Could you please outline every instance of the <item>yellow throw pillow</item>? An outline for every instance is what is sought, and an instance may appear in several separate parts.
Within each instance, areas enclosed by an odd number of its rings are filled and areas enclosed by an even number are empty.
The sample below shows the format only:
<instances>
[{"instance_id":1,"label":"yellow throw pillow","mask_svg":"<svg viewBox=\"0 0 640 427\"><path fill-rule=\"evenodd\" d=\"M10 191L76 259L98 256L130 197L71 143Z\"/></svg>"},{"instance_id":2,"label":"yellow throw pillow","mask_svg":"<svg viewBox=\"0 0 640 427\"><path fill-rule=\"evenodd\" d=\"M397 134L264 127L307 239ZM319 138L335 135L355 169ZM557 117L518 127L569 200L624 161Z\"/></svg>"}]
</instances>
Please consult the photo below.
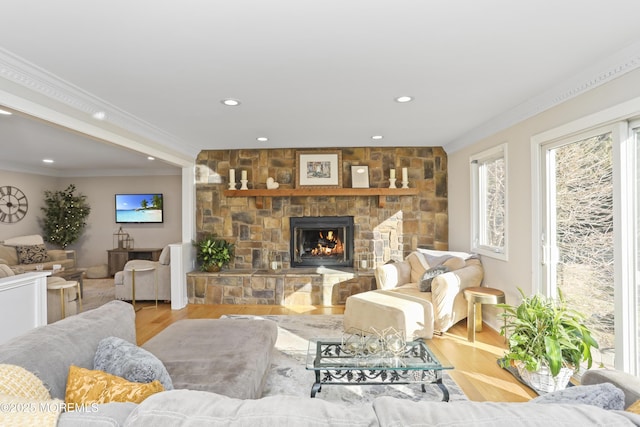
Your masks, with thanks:
<instances>
[{"instance_id":1,"label":"yellow throw pillow","mask_svg":"<svg viewBox=\"0 0 640 427\"><path fill-rule=\"evenodd\" d=\"M640 414L640 400L638 400L632 404L627 408L626 407L626 411L631 412L636 414Z\"/></svg>"},{"instance_id":2,"label":"yellow throw pillow","mask_svg":"<svg viewBox=\"0 0 640 427\"><path fill-rule=\"evenodd\" d=\"M64 407L64 403L60 400L55 399L39 400L0 394L0 421L0 425L5 426L27 426L50 427L56 427L59 416Z\"/></svg>"},{"instance_id":3,"label":"yellow throw pillow","mask_svg":"<svg viewBox=\"0 0 640 427\"><path fill-rule=\"evenodd\" d=\"M123 378L100 371L87 369L71 365L69 369L65 398L66 407L89 405L93 403L126 402L140 403L149 396L158 392L164 391L162 384L157 380L150 383L143 383L129 382Z\"/></svg>"},{"instance_id":4,"label":"yellow throw pillow","mask_svg":"<svg viewBox=\"0 0 640 427\"><path fill-rule=\"evenodd\" d=\"M37 376L20 366L7 364L0 364L0 407L5 409L0 410L0 426L30 426L55 427L59 416L64 406L62 400L52 399L48 390Z\"/></svg>"},{"instance_id":5,"label":"yellow throw pillow","mask_svg":"<svg viewBox=\"0 0 640 427\"><path fill-rule=\"evenodd\" d=\"M0 394L30 399L47 400L51 399L50 393L39 378L34 374L20 366L7 364L0 364Z\"/></svg>"}]
</instances>

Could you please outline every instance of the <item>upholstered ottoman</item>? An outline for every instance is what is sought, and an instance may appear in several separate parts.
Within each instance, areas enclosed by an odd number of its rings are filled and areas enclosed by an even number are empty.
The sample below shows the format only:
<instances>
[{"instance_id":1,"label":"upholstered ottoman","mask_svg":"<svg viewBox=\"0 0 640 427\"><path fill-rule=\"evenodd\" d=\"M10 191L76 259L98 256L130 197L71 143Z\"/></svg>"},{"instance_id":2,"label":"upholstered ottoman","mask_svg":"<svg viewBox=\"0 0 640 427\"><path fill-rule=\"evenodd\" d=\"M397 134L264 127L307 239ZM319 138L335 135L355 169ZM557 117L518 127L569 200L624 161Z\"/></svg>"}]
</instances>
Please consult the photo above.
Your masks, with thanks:
<instances>
[{"instance_id":1,"label":"upholstered ottoman","mask_svg":"<svg viewBox=\"0 0 640 427\"><path fill-rule=\"evenodd\" d=\"M171 377L174 388L209 391L235 398L246 399L260 398L271 363L271 355L277 336L277 323L264 319L186 319L172 324L142 346L162 361Z\"/></svg>"},{"instance_id":2,"label":"upholstered ottoman","mask_svg":"<svg viewBox=\"0 0 640 427\"><path fill-rule=\"evenodd\" d=\"M406 339L420 338L429 339L433 337L433 326L434 322L433 307L429 301L409 295L395 291L377 290L353 295L347 298L345 305L344 320L344 332L360 331L369 332L372 328L379 332L389 327L405 334Z\"/></svg>"}]
</instances>

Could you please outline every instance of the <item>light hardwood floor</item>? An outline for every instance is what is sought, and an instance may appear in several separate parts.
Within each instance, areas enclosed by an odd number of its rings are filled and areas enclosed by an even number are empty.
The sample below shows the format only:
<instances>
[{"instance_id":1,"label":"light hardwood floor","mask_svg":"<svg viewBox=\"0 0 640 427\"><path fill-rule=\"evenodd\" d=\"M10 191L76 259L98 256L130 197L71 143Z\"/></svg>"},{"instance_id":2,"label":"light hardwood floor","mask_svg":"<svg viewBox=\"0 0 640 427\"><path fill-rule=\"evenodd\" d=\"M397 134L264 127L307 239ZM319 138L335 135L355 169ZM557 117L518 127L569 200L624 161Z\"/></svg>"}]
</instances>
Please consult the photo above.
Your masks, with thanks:
<instances>
[{"instance_id":1,"label":"light hardwood floor","mask_svg":"<svg viewBox=\"0 0 640 427\"><path fill-rule=\"evenodd\" d=\"M476 340L473 344L467 341L466 322L463 320L441 336L435 336L430 344L437 352L445 357L455 369L448 372L470 400L477 401L504 401L521 402L537 396L532 390L518 382L512 375L498 366L496 360L503 354L505 346L503 336L485 325L482 332L476 332ZM142 344L157 334L172 323L180 319L217 318L226 314L277 315L343 314L344 307L317 307L297 306L291 307L256 305L190 305L180 310L171 310L170 304L159 304L157 311L153 304L141 303L144 308L136 312L136 325L138 344Z\"/></svg>"}]
</instances>

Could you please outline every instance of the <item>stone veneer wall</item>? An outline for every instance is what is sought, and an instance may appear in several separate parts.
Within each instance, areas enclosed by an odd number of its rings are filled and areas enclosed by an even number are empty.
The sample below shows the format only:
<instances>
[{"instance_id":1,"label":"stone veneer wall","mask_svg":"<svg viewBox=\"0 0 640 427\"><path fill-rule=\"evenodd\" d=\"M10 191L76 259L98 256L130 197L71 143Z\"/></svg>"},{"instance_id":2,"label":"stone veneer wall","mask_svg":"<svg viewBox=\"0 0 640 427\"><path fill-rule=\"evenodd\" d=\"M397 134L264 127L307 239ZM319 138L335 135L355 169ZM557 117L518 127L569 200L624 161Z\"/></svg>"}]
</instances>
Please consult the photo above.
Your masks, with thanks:
<instances>
[{"instance_id":1,"label":"stone veneer wall","mask_svg":"<svg viewBox=\"0 0 640 427\"><path fill-rule=\"evenodd\" d=\"M334 306L344 305L347 297L376 288L372 269L364 272L297 268L279 271L234 269L221 271L217 273L195 272L188 273L188 301L193 304L252 304Z\"/></svg>"},{"instance_id":2,"label":"stone veneer wall","mask_svg":"<svg viewBox=\"0 0 640 427\"><path fill-rule=\"evenodd\" d=\"M280 184L280 188L295 188L296 149L275 149L205 150L198 154L196 176L196 224L198 236L209 231L236 244L235 259L229 274L235 269L244 271L266 269L270 252L281 254L285 274L290 267L289 244L290 234L288 218L294 216L353 216L355 225L354 234L354 256L366 252L373 254L374 264L379 265L390 260L400 260L418 246L443 250L448 249L447 157L442 147L361 147L357 148L341 148L342 160L343 187L351 188L351 165L368 165L370 188L389 188L389 170L395 168L399 183L403 166L408 168L409 186L420 190L419 196L387 196L384 208L378 207L378 196L265 197L262 209L257 209L254 197L225 197L223 191L228 189L229 169L235 169L238 182L242 170L247 170L249 189L265 189L267 178L272 177ZM189 293L195 292L195 276L190 278ZM202 272L198 275L202 288ZM257 302L271 303L259 298ZM237 294L236 290L226 292Z\"/></svg>"}]
</instances>

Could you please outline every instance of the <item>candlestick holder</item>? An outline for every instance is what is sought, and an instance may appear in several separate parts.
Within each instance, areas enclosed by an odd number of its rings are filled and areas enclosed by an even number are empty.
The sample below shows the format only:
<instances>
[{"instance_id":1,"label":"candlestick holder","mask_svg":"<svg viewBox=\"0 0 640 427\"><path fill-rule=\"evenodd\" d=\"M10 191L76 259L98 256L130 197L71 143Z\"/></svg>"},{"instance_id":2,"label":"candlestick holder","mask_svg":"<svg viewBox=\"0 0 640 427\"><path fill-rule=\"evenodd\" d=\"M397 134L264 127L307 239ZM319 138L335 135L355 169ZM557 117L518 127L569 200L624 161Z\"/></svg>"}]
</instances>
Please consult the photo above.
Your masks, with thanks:
<instances>
[{"instance_id":1,"label":"candlestick holder","mask_svg":"<svg viewBox=\"0 0 640 427\"><path fill-rule=\"evenodd\" d=\"M229 182L229 190L235 190L236 188L237 183L235 182Z\"/></svg>"},{"instance_id":2,"label":"candlestick holder","mask_svg":"<svg viewBox=\"0 0 640 427\"><path fill-rule=\"evenodd\" d=\"M273 271L277 271L281 269L282 267L282 256L276 252L271 252L269 255L269 269Z\"/></svg>"},{"instance_id":3,"label":"candlestick holder","mask_svg":"<svg viewBox=\"0 0 640 427\"><path fill-rule=\"evenodd\" d=\"M364 252L356 254L356 261L355 265L357 270L362 271L368 271L373 269L373 254L368 252Z\"/></svg>"},{"instance_id":4,"label":"candlestick holder","mask_svg":"<svg viewBox=\"0 0 640 427\"><path fill-rule=\"evenodd\" d=\"M240 190L248 190L248 187L247 186L248 180L241 180L241 186Z\"/></svg>"},{"instance_id":5,"label":"candlestick holder","mask_svg":"<svg viewBox=\"0 0 640 427\"><path fill-rule=\"evenodd\" d=\"M408 183L409 185L409 181L402 181L402 188L409 188Z\"/></svg>"},{"instance_id":6,"label":"candlestick holder","mask_svg":"<svg viewBox=\"0 0 640 427\"><path fill-rule=\"evenodd\" d=\"M390 182L389 188L397 188L396 185L396 178L390 178L389 180L389 184Z\"/></svg>"}]
</instances>

